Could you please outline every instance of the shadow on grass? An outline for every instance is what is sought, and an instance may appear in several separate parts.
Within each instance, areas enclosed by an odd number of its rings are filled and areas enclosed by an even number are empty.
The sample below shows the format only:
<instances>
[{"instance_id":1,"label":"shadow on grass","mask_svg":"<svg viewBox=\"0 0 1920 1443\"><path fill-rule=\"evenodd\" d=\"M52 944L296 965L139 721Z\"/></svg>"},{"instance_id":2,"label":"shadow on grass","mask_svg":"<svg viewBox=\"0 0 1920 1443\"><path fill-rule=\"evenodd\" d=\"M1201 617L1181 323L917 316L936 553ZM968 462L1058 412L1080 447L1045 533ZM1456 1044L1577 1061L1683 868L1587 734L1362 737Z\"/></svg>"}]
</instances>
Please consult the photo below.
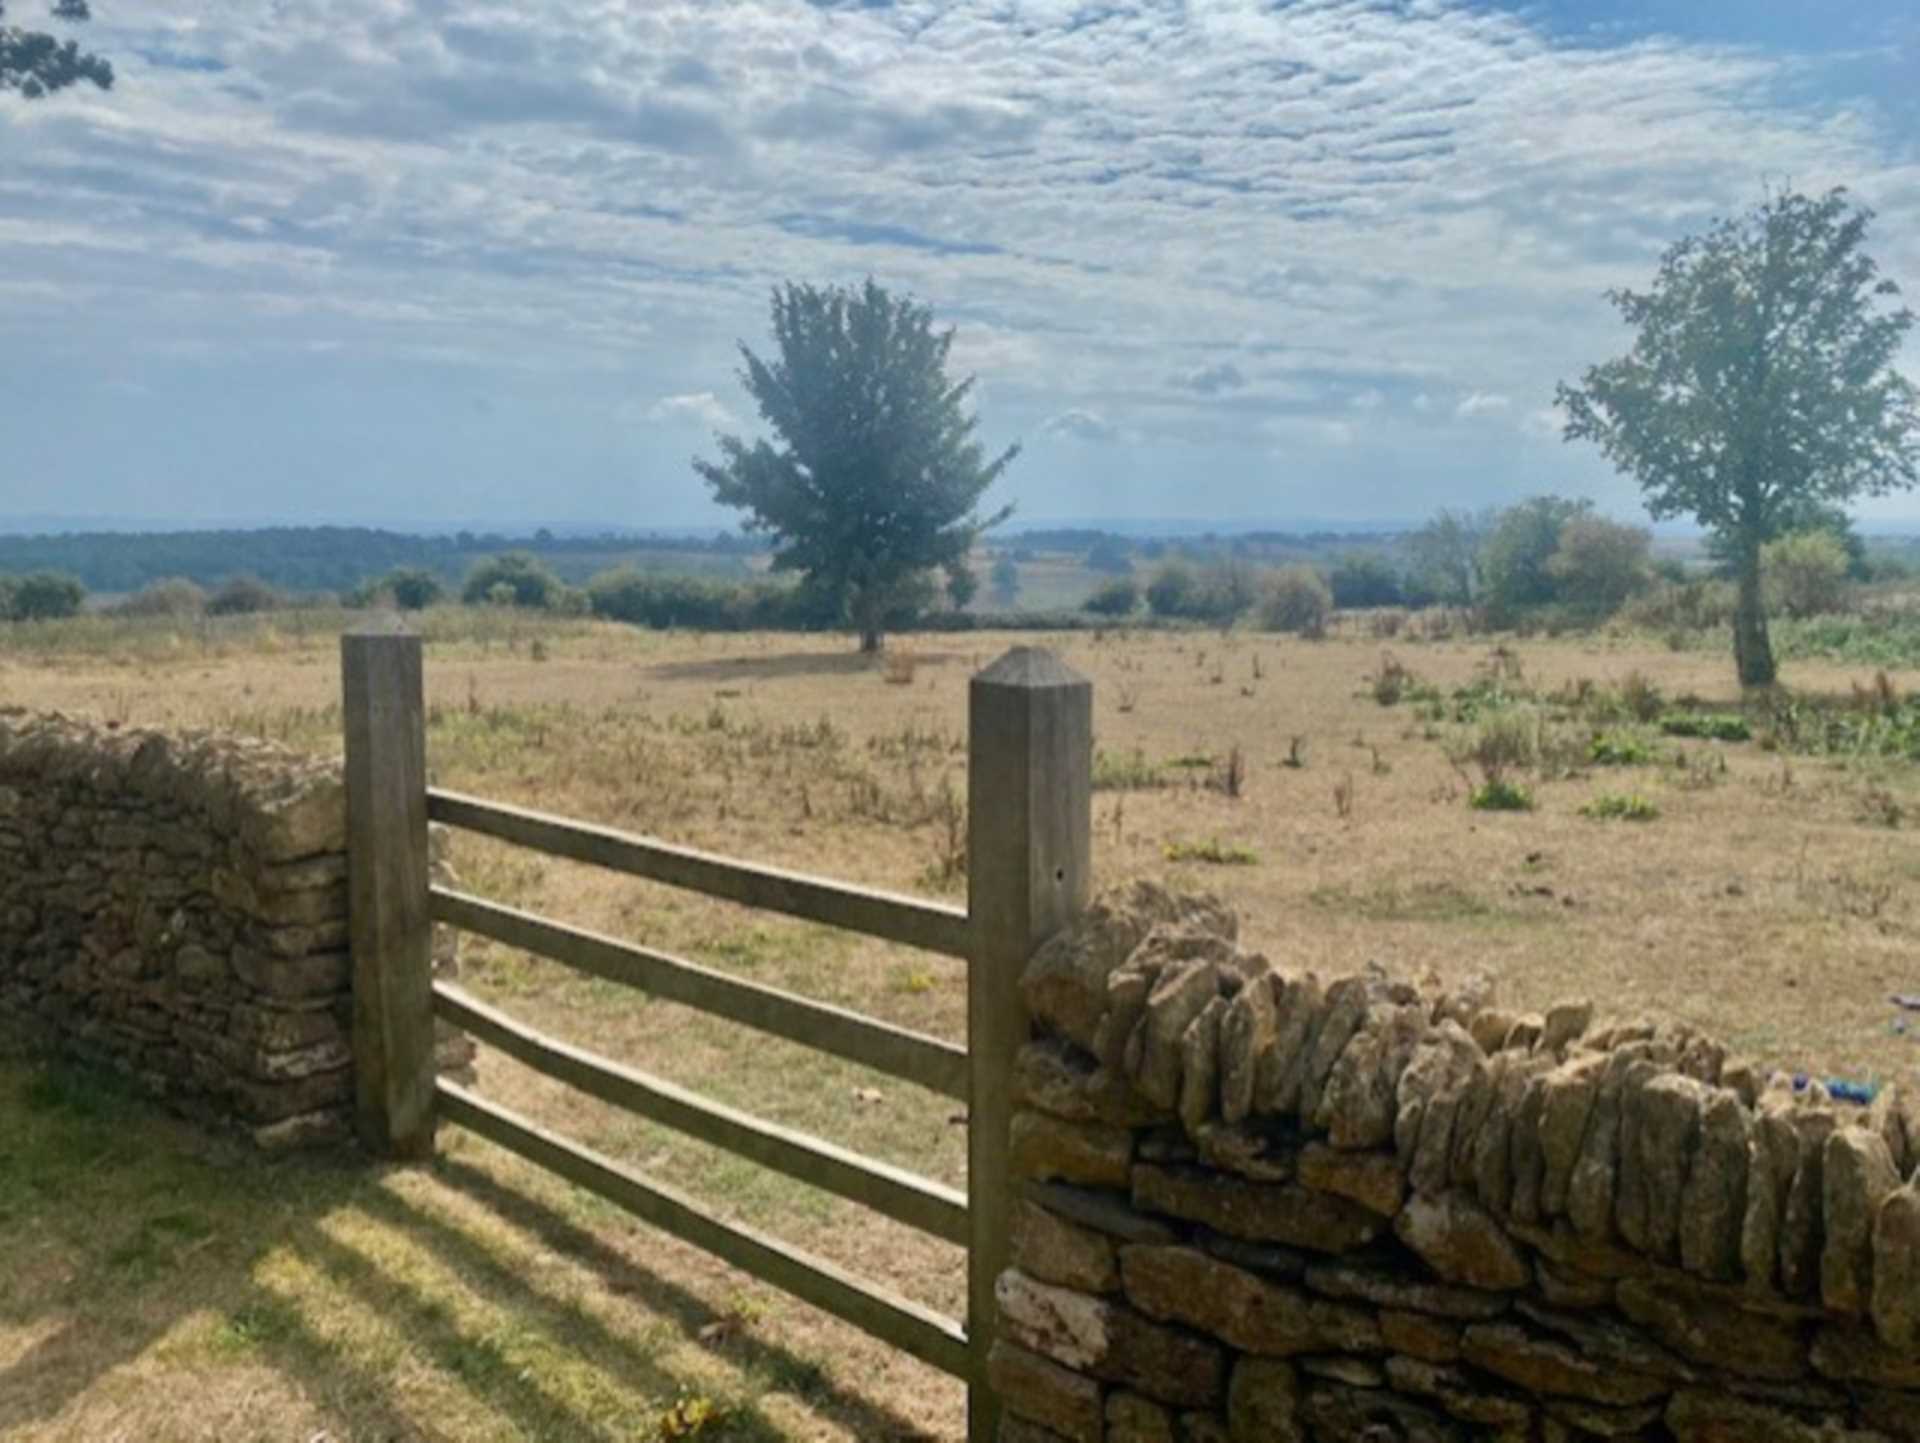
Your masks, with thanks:
<instances>
[{"instance_id":1,"label":"shadow on grass","mask_svg":"<svg viewBox=\"0 0 1920 1443\"><path fill-rule=\"evenodd\" d=\"M541 1201L502 1185L494 1176L464 1161L442 1156L433 1164L438 1177L538 1240L543 1247L579 1261L600 1275L610 1290L633 1299L648 1312L673 1321L688 1336L698 1336L702 1329L722 1321L724 1315L696 1294L647 1269ZM928 1437L921 1427L883 1405L832 1382L814 1363L779 1345L746 1334L729 1343L729 1353L747 1369L777 1378L805 1380L799 1390L813 1409L832 1414L861 1439L917 1440Z\"/></svg>"},{"instance_id":2,"label":"shadow on grass","mask_svg":"<svg viewBox=\"0 0 1920 1443\"><path fill-rule=\"evenodd\" d=\"M468 1435L435 1414L434 1391L456 1390L513 1436L564 1439L646 1438L673 1399L720 1386L665 1365L662 1338L691 1338L722 1316L709 1303L474 1164L443 1157L431 1171L435 1187L472 1201L502 1223L506 1240L465 1229L456 1216L389 1185L402 1174L347 1155L271 1159L173 1120L96 1075L0 1051L0 1346L10 1331L22 1346L0 1360L0 1437L31 1437L70 1410L84 1421L98 1389L108 1409L126 1404L127 1380L104 1381L134 1364L150 1369L157 1397L144 1414L198 1435L211 1418L195 1417L196 1390L219 1391L224 1358L268 1369L346 1438L449 1440ZM733 1338L722 1356L744 1379L716 1437L759 1443L784 1436L753 1399L767 1389L789 1392L865 1439L925 1437L909 1420L833 1384L814 1362L752 1337ZM604 1277L608 1289L658 1321L630 1335L515 1269L508 1252L558 1250ZM376 1318L381 1334L355 1338L345 1315ZM312 1297L284 1280L288 1268L319 1280ZM390 1333L405 1344L382 1351Z\"/></svg>"}]
</instances>

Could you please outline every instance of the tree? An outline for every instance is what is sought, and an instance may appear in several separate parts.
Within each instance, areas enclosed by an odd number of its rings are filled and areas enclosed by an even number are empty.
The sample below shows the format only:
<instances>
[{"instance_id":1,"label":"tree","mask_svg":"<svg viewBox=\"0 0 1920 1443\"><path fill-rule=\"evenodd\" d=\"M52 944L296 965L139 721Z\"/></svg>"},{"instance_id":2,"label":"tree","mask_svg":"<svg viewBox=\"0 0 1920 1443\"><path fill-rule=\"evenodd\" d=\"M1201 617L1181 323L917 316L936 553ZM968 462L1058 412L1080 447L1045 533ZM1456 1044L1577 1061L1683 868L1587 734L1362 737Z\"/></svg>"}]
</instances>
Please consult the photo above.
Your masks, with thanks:
<instances>
[{"instance_id":1,"label":"tree","mask_svg":"<svg viewBox=\"0 0 1920 1443\"><path fill-rule=\"evenodd\" d=\"M1181 616L1188 613L1197 584L1193 571L1183 560L1175 559L1166 562L1145 589L1145 597L1150 610L1154 615L1165 618Z\"/></svg>"},{"instance_id":2,"label":"tree","mask_svg":"<svg viewBox=\"0 0 1920 1443\"><path fill-rule=\"evenodd\" d=\"M1131 576L1111 578L1093 591L1083 603L1083 610L1104 617L1118 618L1130 615L1137 607L1140 597L1139 587Z\"/></svg>"},{"instance_id":3,"label":"tree","mask_svg":"<svg viewBox=\"0 0 1920 1443\"><path fill-rule=\"evenodd\" d=\"M1872 213L1836 189L1816 198L1785 191L1668 249L1649 291L1612 290L1607 297L1637 334L1628 354L1588 369L1578 387L1559 385L1556 398L1567 414L1565 439L1593 441L1610 461L1639 481L1656 520L1688 513L1721 537L1731 553L1738 585L1732 641L1741 684L1767 686L1776 678L1761 581L1761 549L1786 529L1797 509L1910 487L1920 480L1920 393L1892 366L1914 317L1904 306L1880 307L1900 293L1861 249Z\"/></svg>"},{"instance_id":4,"label":"tree","mask_svg":"<svg viewBox=\"0 0 1920 1443\"><path fill-rule=\"evenodd\" d=\"M1537 495L1502 511L1483 545L1481 562L1485 597L1497 611L1509 614L1528 607L1545 605L1555 599L1557 589L1548 565L1560 545L1562 531L1570 521L1592 509L1589 501Z\"/></svg>"},{"instance_id":5,"label":"tree","mask_svg":"<svg viewBox=\"0 0 1920 1443\"><path fill-rule=\"evenodd\" d=\"M0 23L0 92L16 90L27 100L38 99L87 80L104 90L112 87L114 76L110 61L80 49L72 39L63 42L53 34L28 30L20 26ZM55 0L50 9L53 19L71 23L84 22L91 18L87 0ZM5 0L0 0L0 22L5 21Z\"/></svg>"},{"instance_id":6,"label":"tree","mask_svg":"<svg viewBox=\"0 0 1920 1443\"><path fill-rule=\"evenodd\" d=\"M1558 546L1546 564L1557 599L1586 616L1597 619L1612 615L1628 598L1648 585L1652 576L1649 558L1652 536L1646 528L1611 521L1597 515L1583 514L1571 517L1560 529Z\"/></svg>"},{"instance_id":7,"label":"tree","mask_svg":"<svg viewBox=\"0 0 1920 1443\"><path fill-rule=\"evenodd\" d=\"M1297 633L1312 639L1324 637L1327 620L1335 605L1329 586L1316 570L1304 565L1292 565L1270 572L1261 579L1261 595L1258 608L1258 622L1264 630Z\"/></svg>"},{"instance_id":8,"label":"tree","mask_svg":"<svg viewBox=\"0 0 1920 1443\"><path fill-rule=\"evenodd\" d=\"M1799 618L1843 610L1847 601L1849 559L1842 542L1828 529L1790 532L1763 545L1761 559L1763 594L1769 609Z\"/></svg>"},{"instance_id":9,"label":"tree","mask_svg":"<svg viewBox=\"0 0 1920 1443\"><path fill-rule=\"evenodd\" d=\"M430 570L423 568L398 568L388 573L380 585L392 596L395 606L402 610L421 610L441 600L445 592L440 577Z\"/></svg>"},{"instance_id":10,"label":"tree","mask_svg":"<svg viewBox=\"0 0 1920 1443\"><path fill-rule=\"evenodd\" d=\"M1494 523L1495 513L1490 509L1474 513L1443 508L1427 523L1408 537L1405 543L1414 576L1443 603L1467 606L1479 598L1482 583L1481 548Z\"/></svg>"},{"instance_id":11,"label":"tree","mask_svg":"<svg viewBox=\"0 0 1920 1443\"><path fill-rule=\"evenodd\" d=\"M774 569L796 571L835 599L866 651L878 650L886 618L916 594L914 579L935 568L957 576L980 533L1010 516L1011 506L983 519L976 508L982 496L1019 453L1016 444L989 461L973 435L978 419L965 407L974 379L950 381L945 370L955 332L934 330L930 309L888 293L870 279L859 289L786 284L773 291L770 314L778 356L764 361L741 343L742 381L779 443L720 435L721 462L694 461L719 503L749 511L746 527L772 535Z\"/></svg>"},{"instance_id":12,"label":"tree","mask_svg":"<svg viewBox=\"0 0 1920 1443\"><path fill-rule=\"evenodd\" d=\"M549 607L563 588L557 577L532 555L523 551L510 551L487 557L475 564L463 586L462 599L467 605L490 604L542 609Z\"/></svg>"},{"instance_id":13,"label":"tree","mask_svg":"<svg viewBox=\"0 0 1920 1443\"><path fill-rule=\"evenodd\" d=\"M1350 552L1340 558L1332 568L1328 578L1333 604L1341 609L1395 606L1402 604L1405 598L1399 575L1386 557L1376 552Z\"/></svg>"},{"instance_id":14,"label":"tree","mask_svg":"<svg viewBox=\"0 0 1920 1443\"><path fill-rule=\"evenodd\" d=\"M52 620L73 616L80 611L86 596L85 588L77 579L61 573L37 572L13 579L8 615L16 621Z\"/></svg>"}]
</instances>

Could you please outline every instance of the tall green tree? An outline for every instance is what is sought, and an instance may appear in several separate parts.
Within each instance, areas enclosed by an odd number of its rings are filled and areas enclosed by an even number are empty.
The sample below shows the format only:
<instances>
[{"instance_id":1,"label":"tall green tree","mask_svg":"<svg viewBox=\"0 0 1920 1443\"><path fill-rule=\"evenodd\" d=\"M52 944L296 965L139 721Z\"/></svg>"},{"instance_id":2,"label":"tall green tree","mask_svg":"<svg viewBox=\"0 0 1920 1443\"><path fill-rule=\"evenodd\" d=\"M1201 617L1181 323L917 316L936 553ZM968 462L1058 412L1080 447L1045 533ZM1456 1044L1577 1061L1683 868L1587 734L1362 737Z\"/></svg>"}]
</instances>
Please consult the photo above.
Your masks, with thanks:
<instances>
[{"instance_id":1,"label":"tall green tree","mask_svg":"<svg viewBox=\"0 0 1920 1443\"><path fill-rule=\"evenodd\" d=\"M1498 612L1509 614L1556 600L1556 581L1549 566L1560 545L1564 527L1591 509L1591 501L1544 495L1527 499L1501 511L1481 550L1485 597Z\"/></svg>"},{"instance_id":2,"label":"tall green tree","mask_svg":"<svg viewBox=\"0 0 1920 1443\"><path fill-rule=\"evenodd\" d=\"M1813 505L1836 505L1920 482L1920 398L1893 364L1914 317L1862 247L1872 213L1836 189L1817 197L1785 191L1668 249L1649 291L1614 290L1607 297L1638 334L1628 354L1587 369L1580 386L1559 385L1556 398L1567 414L1565 439L1594 441L1611 462L1639 481L1655 519L1689 514L1722 538L1739 582L1732 641L1739 678L1744 685L1770 685L1776 677L1761 582L1761 549Z\"/></svg>"},{"instance_id":3,"label":"tall green tree","mask_svg":"<svg viewBox=\"0 0 1920 1443\"><path fill-rule=\"evenodd\" d=\"M1477 513L1443 508L1430 520L1406 538L1405 544L1411 574L1442 603L1467 606L1479 598L1483 586L1482 549L1497 520L1495 511L1487 509Z\"/></svg>"},{"instance_id":4,"label":"tall green tree","mask_svg":"<svg viewBox=\"0 0 1920 1443\"><path fill-rule=\"evenodd\" d=\"M777 440L746 443L729 434L717 437L722 460L693 462L719 502L748 511L747 527L774 537L773 567L796 572L835 603L859 635L862 651L878 650L884 624L928 572L943 569L954 586L980 533L1011 515L1011 506L983 519L979 500L1020 451L1016 444L989 460L973 435L977 422L966 404L974 379L950 380L945 371L955 331L935 329L930 309L889 293L870 279L860 289L786 284L772 292L771 317L777 354L764 360L742 343L742 381Z\"/></svg>"},{"instance_id":5,"label":"tall green tree","mask_svg":"<svg viewBox=\"0 0 1920 1443\"><path fill-rule=\"evenodd\" d=\"M103 90L111 88L114 78L110 61L82 50L73 39L62 40L54 34L5 23L6 0L0 0L0 92L15 90L28 100L38 99L88 80ZM49 10L54 20L76 24L92 18L87 0L54 0Z\"/></svg>"}]
</instances>

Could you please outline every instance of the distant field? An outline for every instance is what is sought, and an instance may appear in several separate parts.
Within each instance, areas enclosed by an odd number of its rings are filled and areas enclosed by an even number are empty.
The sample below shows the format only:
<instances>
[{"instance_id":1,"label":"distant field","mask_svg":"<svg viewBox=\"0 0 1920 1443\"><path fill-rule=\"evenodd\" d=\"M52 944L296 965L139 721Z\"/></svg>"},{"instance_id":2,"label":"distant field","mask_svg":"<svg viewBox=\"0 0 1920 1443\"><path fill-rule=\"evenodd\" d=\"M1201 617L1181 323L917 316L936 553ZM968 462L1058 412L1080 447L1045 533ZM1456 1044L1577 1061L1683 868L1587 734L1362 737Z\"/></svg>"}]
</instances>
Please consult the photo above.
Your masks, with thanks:
<instances>
[{"instance_id":1,"label":"distant field","mask_svg":"<svg viewBox=\"0 0 1920 1443\"><path fill-rule=\"evenodd\" d=\"M1326 642L1202 631L897 637L879 666L836 637L675 634L455 608L428 612L429 763L438 784L901 890L961 891L966 678L1010 644L1051 644L1096 683L1095 863L1100 886L1142 874L1219 892L1241 909L1246 936L1283 967L1491 976L1510 1005L1589 995L1604 1014L1679 1016L1769 1064L1871 1080L1920 1063L1920 1046L1892 1030L1889 992L1920 990L1916 772L1876 743L1809 756L1785 733L1732 742L1669 734L1739 708L1726 655L1626 638L1380 638L1351 618ZM517 1393L509 1363L536 1393L574 1399L523 1436L607 1438L668 1406L685 1377L736 1404L738 1437L952 1436L960 1418L957 1388L582 1201L540 1192L557 1217L691 1302L664 1308L657 1283L626 1290L573 1270L474 1201L532 1185L524 1167L459 1137L444 1168L365 1184L322 1174L291 1254L208 1243L226 1281L199 1323L160 1328L198 1264L115 1270L96 1237L56 1201L0 1197L0 1227L44 1241L46 1263L0 1284L0 1372L34 1357L25 1393L0 1398L0 1428L30 1422L48 1437L105 1437L124 1376L204 1399L242 1435L515 1437L507 1423L430 1433L420 1419ZM338 750L337 613L197 629L83 620L0 632L0 703L90 710L130 724L223 725L325 751ZM957 1184L965 1133L942 1100L858 1072L490 946L469 946L465 981L544 1029ZM950 1037L964 1030L959 966L462 837L455 861L470 888ZM885 1271L915 1297L957 1311L964 1287L960 1254L577 1097L483 1052L482 1089L846 1264ZM304 1316L355 1386L289 1383L320 1354L296 1332L249 1350L220 1341L248 1286L271 1290L272 1318ZM593 1352L591 1387L542 1350L575 1302L671 1362L651 1371ZM144 1351L89 1374L89 1348L130 1346L47 1321L81 1316L72 1277L96 1278L103 1298L152 1323ZM560 1299L498 1343L507 1362L472 1371L436 1331L485 1338L506 1327L509 1274ZM1528 754L1505 772L1535 803L1522 813L1471 810L1488 746L1504 737ZM1804 659L1785 668L1791 688L1848 699L1874 685L1874 667ZM209 1181L153 1159L186 1203L113 1193L130 1212L213 1214ZM397 1277L432 1326L388 1335L362 1314ZM684 1319L745 1309L746 1352L687 1344ZM482 1250L415 1266L426 1218ZM353 1312L326 1290L368 1266L379 1273ZM266 1226L266 1202L217 1212L222 1229ZM0 1133L35 1083L0 1084ZM1035 567L1021 600L1079 583ZM1637 797L1642 822L1583 815ZM1886 684L1910 692L1920 674L1897 670Z\"/></svg>"}]
</instances>

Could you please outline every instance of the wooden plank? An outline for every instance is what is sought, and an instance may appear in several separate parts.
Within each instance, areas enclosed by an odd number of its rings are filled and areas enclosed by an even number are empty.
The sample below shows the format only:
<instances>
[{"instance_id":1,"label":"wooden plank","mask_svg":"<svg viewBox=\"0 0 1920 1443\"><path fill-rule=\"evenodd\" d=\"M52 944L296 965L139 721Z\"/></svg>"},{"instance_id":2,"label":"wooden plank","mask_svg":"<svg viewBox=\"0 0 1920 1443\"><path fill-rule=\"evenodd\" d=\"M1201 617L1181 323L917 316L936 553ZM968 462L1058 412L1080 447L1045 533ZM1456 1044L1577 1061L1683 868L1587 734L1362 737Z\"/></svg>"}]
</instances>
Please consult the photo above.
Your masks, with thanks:
<instances>
[{"instance_id":1,"label":"wooden plank","mask_svg":"<svg viewBox=\"0 0 1920 1443\"><path fill-rule=\"evenodd\" d=\"M433 788L427 793L430 818L554 855L601 866L724 899L956 957L970 956L968 916L959 908L736 860L612 829Z\"/></svg>"},{"instance_id":2,"label":"wooden plank","mask_svg":"<svg viewBox=\"0 0 1920 1443\"><path fill-rule=\"evenodd\" d=\"M967 1050L957 1045L615 939L450 889L430 888L430 908L433 919L579 969L875 1069L965 1102L969 1094Z\"/></svg>"},{"instance_id":3,"label":"wooden plank","mask_svg":"<svg viewBox=\"0 0 1920 1443\"><path fill-rule=\"evenodd\" d=\"M450 984L433 984L434 1014L538 1071L613 1104L879 1212L942 1239L964 1246L968 1241L966 1197L957 1190L802 1133L750 1116L672 1084L538 1033Z\"/></svg>"},{"instance_id":4,"label":"wooden plank","mask_svg":"<svg viewBox=\"0 0 1920 1443\"><path fill-rule=\"evenodd\" d=\"M969 682L969 912L975 921L969 971L968 1016L972 1087L969 1105L969 1335L972 1352L969 1391L969 1443L992 1443L998 1434L1000 1406L988 1382L987 1358L996 1330L995 1282L1007 1264L1013 1190L1009 1161L1012 1072L1016 1053L1028 1040L1030 1025L1017 984L1036 949L1084 908L1089 890L1091 839L1091 685L1049 652L1022 646L1011 651Z\"/></svg>"},{"instance_id":5,"label":"wooden plank","mask_svg":"<svg viewBox=\"0 0 1920 1443\"><path fill-rule=\"evenodd\" d=\"M359 631L341 636L349 879L349 947L351 952L356 1131L370 1151L386 1157L424 1158L433 1150L434 1055L430 987L429 879L421 638L414 634Z\"/></svg>"},{"instance_id":6,"label":"wooden plank","mask_svg":"<svg viewBox=\"0 0 1920 1443\"><path fill-rule=\"evenodd\" d=\"M443 1117L621 1207L637 1217L749 1273L956 1377L965 1377L968 1355L964 1331L956 1322L882 1286L858 1278L839 1267L741 1225L722 1222L707 1215L695 1201L549 1131L450 1082L441 1080L437 1088Z\"/></svg>"}]
</instances>

